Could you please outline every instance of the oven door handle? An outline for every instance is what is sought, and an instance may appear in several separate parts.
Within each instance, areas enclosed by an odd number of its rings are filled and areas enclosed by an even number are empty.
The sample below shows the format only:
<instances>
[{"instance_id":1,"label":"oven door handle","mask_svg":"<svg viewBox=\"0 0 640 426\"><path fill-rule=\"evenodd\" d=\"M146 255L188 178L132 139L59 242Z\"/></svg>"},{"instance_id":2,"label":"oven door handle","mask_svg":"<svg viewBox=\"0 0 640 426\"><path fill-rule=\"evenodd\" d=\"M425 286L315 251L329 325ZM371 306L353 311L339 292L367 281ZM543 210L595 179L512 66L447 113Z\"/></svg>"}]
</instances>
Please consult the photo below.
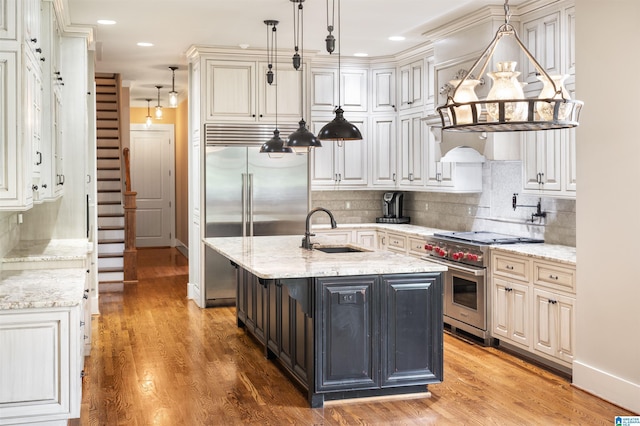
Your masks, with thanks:
<instances>
[{"instance_id":1,"label":"oven door handle","mask_svg":"<svg viewBox=\"0 0 640 426\"><path fill-rule=\"evenodd\" d=\"M438 264L446 266L450 269L456 269L465 272L474 276L485 276L485 272L486 272L484 268L473 269L464 267L458 264L451 262L443 261L429 257L424 257L421 259L428 261Z\"/></svg>"}]
</instances>

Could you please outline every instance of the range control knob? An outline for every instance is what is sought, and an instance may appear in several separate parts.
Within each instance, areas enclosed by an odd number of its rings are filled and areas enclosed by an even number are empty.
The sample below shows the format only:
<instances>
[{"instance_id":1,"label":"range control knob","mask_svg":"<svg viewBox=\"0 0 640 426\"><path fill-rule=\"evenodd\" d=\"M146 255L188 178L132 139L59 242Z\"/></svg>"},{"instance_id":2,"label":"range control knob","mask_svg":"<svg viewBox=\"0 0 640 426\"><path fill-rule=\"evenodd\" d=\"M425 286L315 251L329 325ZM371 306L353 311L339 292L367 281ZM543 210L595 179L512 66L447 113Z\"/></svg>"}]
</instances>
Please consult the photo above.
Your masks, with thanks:
<instances>
[{"instance_id":1,"label":"range control knob","mask_svg":"<svg viewBox=\"0 0 640 426\"><path fill-rule=\"evenodd\" d=\"M460 252L456 252L452 254L453 261L454 260L460 260L464 259L465 255L464 253Z\"/></svg>"},{"instance_id":2,"label":"range control knob","mask_svg":"<svg viewBox=\"0 0 640 426\"><path fill-rule=\"evenodd\" d=\"M446 255L446 251L439 247L436 247L437 253L439 256L444 257Z\"/></svg>"},{"instance_id":3,"label":"range control knob","mask_svg":"<svg viewBox=\"0 0 640 426\"><path fill-rule=\"evenodd\" d=\"M478 261L478 255L476 254L470 253L466 253L465 256L466 259L472 261Z\"/></svg>"},{"instance_id":4,"label":"range control knob","mask_svg":"<svg viewBox=\"0 0 640 426\"><path fill-rule=\"evenodd\" d=\"M425 244L424 249L427 251L433 251L433 246L430 244Z\"/></svg>"}]
</instances>

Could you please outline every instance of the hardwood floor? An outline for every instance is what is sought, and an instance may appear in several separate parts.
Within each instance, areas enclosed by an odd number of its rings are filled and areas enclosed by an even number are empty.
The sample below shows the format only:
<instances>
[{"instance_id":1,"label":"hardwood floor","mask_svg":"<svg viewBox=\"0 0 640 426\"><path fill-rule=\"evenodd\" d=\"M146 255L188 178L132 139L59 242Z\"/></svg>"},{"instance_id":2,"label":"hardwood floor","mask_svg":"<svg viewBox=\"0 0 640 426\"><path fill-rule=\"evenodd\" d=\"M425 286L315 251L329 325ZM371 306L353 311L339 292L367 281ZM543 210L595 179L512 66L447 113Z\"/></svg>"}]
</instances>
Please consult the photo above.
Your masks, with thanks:
<instances>
[{"instance_id":1,"label":"hardwood floor","mask_svg":"<svg viewBox=\"0 0 640 426\"><path fill-rule=\"evenodd\" d=\"M365 425L369 424L402 425L452 424L491 425L611 425L615 416L633 414L573 387L564 379L494 348L484 348L445 334L444 383L430 386L431 398L406 398L390 400L340 402L317 409L309 409L305 397L284 375L274 363L264 358L258 344L236 325L234 307L201 309L186 298L187 260L176 249L145 249L138 252L139 284L126 287L123 294L103 294L100 298L101 315L93 317L93 352L86 360L81 420L72 423L84 425L225 425L236 424L279 425L288 424Z\"/></svg>"}]
</instances>

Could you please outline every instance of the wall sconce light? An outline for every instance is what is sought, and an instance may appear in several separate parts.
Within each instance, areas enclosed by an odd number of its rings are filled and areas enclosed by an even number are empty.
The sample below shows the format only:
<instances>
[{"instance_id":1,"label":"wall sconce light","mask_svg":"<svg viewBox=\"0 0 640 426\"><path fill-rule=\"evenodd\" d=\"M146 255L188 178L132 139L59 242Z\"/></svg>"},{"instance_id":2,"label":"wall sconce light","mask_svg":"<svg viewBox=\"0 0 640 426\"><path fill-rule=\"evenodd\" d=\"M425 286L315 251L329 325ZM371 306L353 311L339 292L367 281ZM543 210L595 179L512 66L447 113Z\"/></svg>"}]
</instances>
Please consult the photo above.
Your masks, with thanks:
<instances>
[{"instance_id":1,"label":"wall sconce light","mask_svg":"<svg viewBox=\"0 0 640 426\"><path fill-rule=\"evenodd\" d=\"M160 89L164 86L158 85L159 86L154 86L158 89L157 105L155 108L155 118L158 119L162 119L163 115L163 112L162 107L160 104Z\"/></svg>"},{"instance_id":2,"label":"wall sconce light","mask_svg":"<svg viewBox=\"0 0 640 426\"><path fill-rule=\"evenodd\" d=\"M172 89L170 93L169 91L169 106L173 108L177 107L178 103L178 94L176 90L175 89L175 71L180 67L174 66L170 66L169 69L171 69L172 73Z\"/></svg>"}]
</instances>

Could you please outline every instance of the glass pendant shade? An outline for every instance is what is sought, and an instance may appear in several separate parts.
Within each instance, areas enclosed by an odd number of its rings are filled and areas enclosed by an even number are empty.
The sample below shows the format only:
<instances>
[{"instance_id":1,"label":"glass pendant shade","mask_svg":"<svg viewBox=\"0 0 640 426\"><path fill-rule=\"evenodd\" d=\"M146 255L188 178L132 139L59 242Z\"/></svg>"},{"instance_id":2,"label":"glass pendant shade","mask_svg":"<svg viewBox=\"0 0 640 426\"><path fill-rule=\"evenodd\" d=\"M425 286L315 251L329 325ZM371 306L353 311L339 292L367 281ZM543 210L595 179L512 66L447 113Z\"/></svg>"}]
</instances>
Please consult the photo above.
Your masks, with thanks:
<instances>
[{"instance_id":1,"label":"glass pendant shade","mask_svg":"<svg viewBox=\"0 0 640 426\"><path fill-rule=\"evenodd\" d=\"M564 85L564 81L569 75L550 75L551 81L544 76L541 75L536 78L543 82L543 87L538 97L541 99L571 99ZM555 102L551 102L539 101L536 106L536 109L542 120L550 120L554 119L554 114ZM558 119L563 120L567 118L569 112L566 103L561 103L558 107Z\"/></svg>"},{"instance_id":2,"label":"glass pendant shade","mask_svg":"<svg viewBox=\"0 0 640 426\"><path fill-rule=\"evenodd\" d=\"M458 88L453 98L454 102L459 103L464 103L478 101L478 98L475 92L475 87L480 84L480 80L472 79L466 80L453 80L449 81L449 84ZM477 120L479 114L481 109L479 105L475 110L469 105L464 105L466 106L453 107L452 110L455 115L455 122L459 124L465 124L472 123ZM453 116L449 118L454 122Z\"/></svg>"},{"instance_id":3,"label":"glass pendant shade","mask_svg":"<svg viewBox=\"0 0 640 426\"><path fill-rule=\"evenodd\" d=\"M157 105L155 108L155 118L158 119L162 119L163 115L162 107L160 104L160 89L164 86L156 86L156 87L158 91L157 101Z\"/></svg>"},{"instance_id":4,"label":"glass pendant shade","mask_svg":"<svg viewBox=\"0 0 640 426\"><path fill-rule=\"evenodd\" d=\"M273 133L273 137L262 145L260 149L260 153L266 153L272 158L279 158L283 157L287 153L292 153L295 151L290 147L285 145L285 141L280 137L280 133L278 129L275 129Z\"/></svg>"},{"instance_id":5,"label":"glass pendant shade","mask_svg":"<svg viewBox=\"0 0 640 426\"><path fill-rule=\"evenodd\" d=\"M492 79L493 84L487 96L487 101L524 99L524 95L521 83L516 79L521 73L514 70L518 62L512 61L506 61L502 62L497 62L497 71L486 73ZM505 121L523 121L526 117L526 103L518 102L508 102L504 104L505 114ZM499 120L499 105L495 103L489 103L487 106L487 113L495 120Z\"/></svg>"},{"instance_id":6,"label":"glass pendant shade","mask_svg":"<svg viewBox=\"0 0 640 426\"><path fill-rule=\"evenodd\" d=\"M324 126L323 127L318 134L318 140L335 140L339 141L348 140L362 140L362 135L358 128L343 117L344 112L340 106L335 111L335 118Z\"/></svg>"},{"instance_id":7,"label":"glass pendant shade","mask_svg":"<svg viewBox=\"0 0 640 426\"><path fill-rule=\"evenodd\" d=\"M150 113L150 103L152 99L146 99L147 103L147 114L145 124L148 129L152 124L152 117Z\"/></svg>"},{"instance_id":8,"label":"glass pendant shade","mask_svg":"<svg viewBox=\"0 0 640 426\"><path fill-rule=\"evenodd\" d=\"M149 115L147 115L145 125L146 123L146 127L150 127L152 124L152 117Z\"/></svg>"},{"instance_id":9,"label":"glass pendant shade","mask_svg":"<svg viewBox=\"0 0 640 426\"><path fill-rule=\"evenodd\" d=\"M178 103L178 93L174 91L173 91L169 93L169 105L174 108L177 107Z\"/></svg>"},{"instance_id":10,"label":"glass pendant shade","mask_svg":"<svg viewBox=\"0 0 640 426\"><path fill-rule=\"evenodd\" d=\"M297 130L290 134L286 143L286 146L291 148L294 152L299 153L303 153L308 152L310 148L317 148L322 146L320 140L312 133L306 128L306 123L303 119L299 123L299 127Z\"/></svg>"}]
</instances>

